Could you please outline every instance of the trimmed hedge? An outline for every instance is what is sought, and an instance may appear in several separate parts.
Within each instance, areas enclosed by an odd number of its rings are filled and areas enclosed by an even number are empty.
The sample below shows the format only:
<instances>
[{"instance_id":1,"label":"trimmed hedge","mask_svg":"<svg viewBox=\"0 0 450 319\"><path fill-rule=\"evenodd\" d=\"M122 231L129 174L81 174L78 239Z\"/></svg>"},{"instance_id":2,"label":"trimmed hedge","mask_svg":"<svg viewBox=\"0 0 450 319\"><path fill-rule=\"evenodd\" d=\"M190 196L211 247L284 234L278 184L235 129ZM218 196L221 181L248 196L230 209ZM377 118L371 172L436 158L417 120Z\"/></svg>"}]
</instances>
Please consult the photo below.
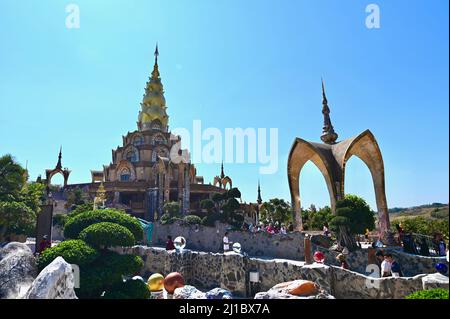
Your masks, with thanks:
<instances>
[{"instance_id":1,"label":"trimmed hedge","mask_svg":"<svg viewBox=\"0 0 450 319\"><path fill-rule=\"evenodd\" d=\"M113 290L113 287L122 282L122 275L127 276L138 274L144 265L144 263L141 257L133 255L121 255L114 252L109 251L101 253L98 259L88 267L81 270L80 283L80 289L75 293L81 298L100 298L103 291Z\"/></svg>"},{"instance_id":2,"label":"trimmed hedge","mask_svg":"<svg viewBox=\"0 0 450 319\"><path fill-rule=\"evenodd\" d=\"M407 296L406 295L406 299L449 299L449 291L445 289L440 288L437 288L433 289L429 289L415 292Z\"/></svg>"},{"instance_id":3,"label":"trimmed hedge","mask_svg":"<svg viewBox=\"0 0 450 319\"><path fill-rule=\"evenodd\" d=\"M202 223L202 219L198 216L194 215L188 215L183 218L183 222L187 224L192 225L200 224Z\"/></svg>"},{"instance_id":4,"label":"trimmed hedge","mask_svg":"<svg viewBox=\"0 0 450 319\"><path fill-rule=\"evenodd\" d=\"M163 225L168 224L172 224L177 221L182 220L181 218L177 217L171 217L171 216L167 214L163 214L160 219L160 223Z\"/></svg>"},{"instance_id":5,"label":"trimmed hedge","mask_svg":"<svg viewBox=\"0 0 450 319\"><path fill-rule=\"evenodd\" d=\"M150 299L150 291L146 283L145 283L140 280L134 280L130 279L115 286L111 288L113 289L106 291L106 292L103 298L106 299Z\"/></svg>"},{"instance_id":6,"label":"trimmed hedge","mask_svg":"<svg viewBox=\"0 0 450 319\"><path fill-rule=\"evenodd\" d=\"M124 227L118 224L109 222L103 222L99 223L93 224L84 229L80 234L80 239L95 247L104 248L104 247L125 246L131 246L135 243L135 239L131 231Z\"/></svg>"},{"instance_id":7,"label":"trimmed hedge","mask_svg":"<svg viewBox=\"0 0 450 319\"><path fill-rule=\"evenodd\" d=\"M38 269L41 270L49 264L56 258L60 256L68 263L77 265L81 267L92 263L99 255L97 251L93 248L81 240L69 240L60 243L53 247L45 249L39 257L37 261Z\"/></svg>"},{"instance_id":8,"label":"trimmed hedge","mask_svg":"<svg viewBox=\"0 0 450 319\"><path fill-rule=\"evenodd\" d=\"M206 226L212 227L216 227L215 226L216 221L224 221L224 215L216 212L211 212L213 213L208 213L208 215L202 219L202 224Z\"/></svg>"},{"instance_id":9,"label":"trimmed hedge","mask_svg":"<svg viewBox=\"0 0 450 319\"><path fill-rule=\"evenodd\" d=\"M125 227L134 235L136 241L143 239L143 228L137 219L125 213L125 212L114 209L104 209L98 210L89 211L79 214L74 217L69 219L64 228L64 237L74 239L79 237L80 233L87 227L95 223L108 222L115 223Z\"/></svg>"}]
</instances>

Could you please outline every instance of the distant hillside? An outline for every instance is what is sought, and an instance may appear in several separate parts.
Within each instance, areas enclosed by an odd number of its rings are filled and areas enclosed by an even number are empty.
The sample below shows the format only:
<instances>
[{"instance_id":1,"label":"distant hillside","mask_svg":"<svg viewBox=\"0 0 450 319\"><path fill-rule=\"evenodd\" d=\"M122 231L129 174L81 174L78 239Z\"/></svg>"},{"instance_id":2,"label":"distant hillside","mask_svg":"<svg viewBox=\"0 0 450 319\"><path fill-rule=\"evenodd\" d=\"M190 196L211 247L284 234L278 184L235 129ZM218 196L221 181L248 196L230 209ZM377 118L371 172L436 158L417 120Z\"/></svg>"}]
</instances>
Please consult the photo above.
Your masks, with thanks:
<instances>
[{"instance_id":1,"label":"distant hillside","mask_svg":"<svg viewBox=\"0 0 450 319\"><path fill-rule=\"evenodd\" d=\"M421 216L430 219L449 219L449 204L434 203L432 204L424 205L407 208L395 208L389 209L390 219L393 220L400 218L404 218Z\"/></svg>"}]
</instances>

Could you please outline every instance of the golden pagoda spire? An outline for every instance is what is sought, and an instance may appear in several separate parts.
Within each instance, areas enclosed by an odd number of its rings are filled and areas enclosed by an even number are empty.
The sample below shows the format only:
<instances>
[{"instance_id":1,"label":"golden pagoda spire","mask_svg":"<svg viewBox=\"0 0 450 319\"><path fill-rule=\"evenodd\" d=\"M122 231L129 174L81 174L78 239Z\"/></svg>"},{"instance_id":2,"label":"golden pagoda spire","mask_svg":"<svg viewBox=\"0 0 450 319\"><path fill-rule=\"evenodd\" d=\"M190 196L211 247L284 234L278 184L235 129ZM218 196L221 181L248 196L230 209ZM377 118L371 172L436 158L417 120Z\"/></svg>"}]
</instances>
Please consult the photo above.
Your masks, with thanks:
<instances>
[{"instance_id":1,"label":"golden pagoda spire","mask_svg":"<svg viewBox=\"0 0 450 319\"><path fill-rule=\"evenodd\" d=\"M159 122L160 129L167 132L168 116L166 112L166 104L164 95L164 91L160 76L158 64L159 49L156 43L154 54L155 57L153 70L149 79L146 85L145 92L141 106L141 110L139 114L139 120L138 125L140 130L147 130L155 127L154 124Z\"/></svg>"}]
</instances>

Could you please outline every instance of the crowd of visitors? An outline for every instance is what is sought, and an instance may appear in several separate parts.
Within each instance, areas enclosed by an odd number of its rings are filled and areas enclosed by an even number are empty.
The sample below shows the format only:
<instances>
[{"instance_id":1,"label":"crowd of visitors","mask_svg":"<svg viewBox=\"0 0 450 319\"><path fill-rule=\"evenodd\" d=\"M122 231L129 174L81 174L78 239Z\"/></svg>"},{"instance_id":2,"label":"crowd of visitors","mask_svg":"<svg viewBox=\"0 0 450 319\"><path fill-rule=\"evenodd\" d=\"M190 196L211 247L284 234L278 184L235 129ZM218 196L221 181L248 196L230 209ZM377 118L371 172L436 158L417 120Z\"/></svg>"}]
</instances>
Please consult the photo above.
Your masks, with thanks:
<instances>
[{"instance_id":1,"label":"crowd of visitors","mask_svg":"<svg viewBox=\"0 0 450 319\"><path fill-rule=\"evenodd\" d=\"M284 235L288 233L286 232L291 232L295 229L294 228L292 223L289 223L287 226L283 223L279 224L281 223L275 222L276 223L271 222L267 222L265 223L261 222L255 225L251 223L246 223L244 222L242 226L242 230L252 232L252 233L265 232L272 234L279 234Z\"/></svg>"},{"instance_id":2,"label":"crowd of visitors","mask_svg":"<svg viewBox=\"0 0 450 319\"><path fill-rule=\"evenodd\" d=\"M379 250L378 250L375 255L379 265L381 268L381 277L402 277L403 273L400 264L395 260L394 259L392 254L390 253L383 253L383 251Z\"/></svg>"}]
</instances>

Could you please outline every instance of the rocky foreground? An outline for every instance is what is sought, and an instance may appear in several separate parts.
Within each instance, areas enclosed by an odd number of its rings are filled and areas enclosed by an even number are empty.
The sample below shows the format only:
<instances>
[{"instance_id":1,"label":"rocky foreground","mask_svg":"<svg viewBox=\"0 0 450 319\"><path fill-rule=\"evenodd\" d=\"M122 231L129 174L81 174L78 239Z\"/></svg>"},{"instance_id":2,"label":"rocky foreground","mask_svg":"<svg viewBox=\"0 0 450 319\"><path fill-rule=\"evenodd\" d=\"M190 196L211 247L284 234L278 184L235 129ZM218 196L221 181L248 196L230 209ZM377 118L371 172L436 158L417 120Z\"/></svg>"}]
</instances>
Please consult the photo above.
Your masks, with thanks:
<instances>
[{"instance_id":1,"label":"rocky foreground","mask_svg":"<svg viewBox=\"0 0 450 319\"><path fill-rule=\"evenodd\" d=\"M268 291L259 292L253 297L257 299L312 299L361 298L369 297L378 298L402 298L410 292L425 289L449 287L449 278L438 273L411 277L373 279L361 274L331 266L321 265L303 265L299 262L275 261L258 261L260 276L261 288ZM221 299L242 298L237 289L245 277L244 268L242 274L225 272L227 270L236 272L243 257L238 255L226 256L218 254L191 252L180 254L165 251L165 249L137 246L130 249L141 253L145 261L145 273L166 273L180 269L187 282L204 286L208 276L207 269L212 270L215 262L219 263L218 273L225 273L224 281L211 281L217 288L204 292L191 285L184 285L175 289L172 295L162 294L152 294L153 299ZM0 299L78 299L74 290L76 279L72 266L59 256L38 274L35 258L27 245L13 242L0 249ZM367 284L368 280L379 285L378 289L368 289ZM201 270L201 277L196 276L197 272L191 273L195 269ZM271 285L267 285L269 277L273 279ZM290 278L304 278L309 280L298 279L289 281ZM195 263L196 267L192 267L191 263Z\"/></svg>"}]
</instances>

